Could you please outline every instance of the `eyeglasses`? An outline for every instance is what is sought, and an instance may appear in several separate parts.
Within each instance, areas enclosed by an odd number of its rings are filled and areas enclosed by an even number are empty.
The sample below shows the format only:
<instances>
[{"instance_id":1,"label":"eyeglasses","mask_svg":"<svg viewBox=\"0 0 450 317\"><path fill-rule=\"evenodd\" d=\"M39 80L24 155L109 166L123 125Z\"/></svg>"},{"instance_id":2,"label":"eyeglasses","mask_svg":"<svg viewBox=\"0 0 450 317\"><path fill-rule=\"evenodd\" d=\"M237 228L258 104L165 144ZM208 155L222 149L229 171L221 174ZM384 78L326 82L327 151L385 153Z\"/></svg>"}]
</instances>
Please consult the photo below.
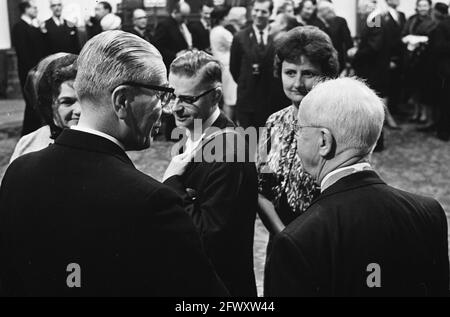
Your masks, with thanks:
<instances>
[{"instance_id":1,"label":"eyeglasses","mask_svg":"<svg viewBox=\"0 0 450 317\"><path fill-rule=\"evenodd\" d=\"M292 124L295 137L299 137L302 132L303 129L306 128L316 128L321 129L321 128L330 130L331 131L328 127L326 127L318 125L306 125L302 126L296 122Z\"/></svg>"},{"instance_id":2,"label":"eyeglasses","mask_svg":"<svg viewBox=\"0 0 450 317\"><path fill-rule=\"evenodd\" d=\"M170 102L170 103L162 110L168 113L173 113L175 107L177 103L177 98L180 103L186 103L193 106L197 106L194 104L201 98L214 91L218 88L214 87L196 96L184 95L178 95L172 94Z\"/></svg>"},{"instance_id":3,"label":"eyeglasses","mask_svg":"<svg viewBox=\"0 0 450 317\"><path fill-rule=\"evenodd\" d=\"M156 96L160 99L161 103L161 105L163 108L167 106L173 98L174 94L174 89L170 87L166 86L162 86L150 85L140 83L132 82L125 82L119 85L110 92L112 92L118 87L124 85L135 87L143 88L156 91Z\"/></svg>"}]
</instances>

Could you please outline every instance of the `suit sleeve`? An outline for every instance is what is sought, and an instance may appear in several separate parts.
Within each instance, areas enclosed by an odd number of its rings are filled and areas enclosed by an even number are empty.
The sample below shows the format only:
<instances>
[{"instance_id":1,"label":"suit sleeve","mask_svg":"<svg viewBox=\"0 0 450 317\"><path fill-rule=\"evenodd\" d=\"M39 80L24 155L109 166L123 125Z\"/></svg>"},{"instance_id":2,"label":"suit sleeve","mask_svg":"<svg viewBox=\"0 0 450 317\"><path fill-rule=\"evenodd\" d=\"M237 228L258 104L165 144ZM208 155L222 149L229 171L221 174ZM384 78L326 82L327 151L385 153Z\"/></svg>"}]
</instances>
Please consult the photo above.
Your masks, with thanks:
<instances>
[{"instance_id":1,"label":"suit sleeve","mask_svg":"<svg viewBox=\"0 0 450 317\"><path fill-rule=\"evenodd\" d=\"M344 19L342 19L343 40L345 47L345 52L349 49L353 47L353 40L346 20Z\"/></svg>"},{"instance_id":2,"label":"suit sleeve","mask_svg":"<svg viewBox=\"0 0 450 317\"><path fill-rule=\"evenodd\" d=\"M442 25L438 26L434 32L433 41L433 46L432 48L435 53L439 55L450 55L450 47L449 34L446 34L445 30Z\"/></svg>"},{"instance_id":3,"label":"suit sleeve","mask_svg":"<svg viewBox=\"0 0 450 317\"><path fill-rule=\"evenodd\" d=\"M235 82L238 82L240 74L240 70L242 59L242 49L238 35L235 35L233 39L230 51L230 71Z\"/></svg>"},{"instance_id":4,"label":"suit sleeve","mask_svg":"<svg viewBox=\"0 0 450 317\"><path fill-rule=\"evenodd\" d=\"M275 237L271 252L268 261L266 271L264 296L273 297L293 297L314 296L318 295L313 279L312 266L314 264L307 260L300 249L287 233L283 232Z\"/></svg>"},{"instance_id":5,"label":"suit sleeve","mask_svg":"<svg viewBox=\"0 0 450 317\"><path fill-rule=\"evenodd\" d=\"M147 259L153 263L152 267L157 262L162 266L153 272L148 272L147 275L151 275L151 279L161 285L159 296L227 296L228 292L214 270L205 253L199 236L189 216L183 209L179 198L170 188L162 188L150 196L148 206L151 210L155 210L154 217L151 227L146 230L152 238L157 237L158 241L156 249L147 250L150 255ZM141 263L141 268L145 271L145 263ZM161 274L161 272L173 272L168 275ZM155 261L155 256L162 261Z\"/></svg>"},{"instance_id":6,"label":"suit sleeve","mask_svg":"<svg viewBox=\"0 0 450 317\"><path fill-rule=\"evenodd\" d=\"M437 235L438 240L435 244L439 246L437 252L437 269L436 271L437 293L435 296L448 296L450 288L449 272L450 266L449 262L448 245L448 229L447 218L445 212L438 202L436 202L439 213L441 217L439 224L441 230L437 231L441 233L438 237Z\"/></svg>"}]
</instances>

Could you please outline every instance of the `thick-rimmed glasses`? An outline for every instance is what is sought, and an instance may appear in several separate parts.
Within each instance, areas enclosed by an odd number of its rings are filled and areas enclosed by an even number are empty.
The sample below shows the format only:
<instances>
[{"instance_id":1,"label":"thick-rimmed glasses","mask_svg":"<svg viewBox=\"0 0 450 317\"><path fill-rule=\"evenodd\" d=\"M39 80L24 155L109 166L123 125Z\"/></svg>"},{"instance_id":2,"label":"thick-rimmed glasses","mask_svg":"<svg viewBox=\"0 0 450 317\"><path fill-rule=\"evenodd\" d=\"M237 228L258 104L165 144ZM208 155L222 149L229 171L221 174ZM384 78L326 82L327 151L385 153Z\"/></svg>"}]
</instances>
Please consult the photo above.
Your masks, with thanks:
<instances>
[{"instance_id":1,"label":"thick-rimmed glasses","mask_svg":"<svg viewBox=\"0 0 450 317\"><path fill-rule=\"evenodd\" d=\"M172 94L171 99L168 105L162 110L168 113L172 113L174 110L177 103L177 100L182 103L186 103L195 107L196 107L195 102L196 102L201 98L214 91L218 88L214 87L196 96L186 95L178 95Z\"/></svg>"},{"instance_id":2,"label":"thick-rimmed glasses","mask_svg":"<svg viewBox=\"0 0 450 317\"><path fill-rule=\"evenodd\" d=\"M113 91L118 87L124 85L141 88L143 88L156 91L156 96L160 99L163 109L168 106L168 105L173 98L174 93L174 89L170 87L166 86L149 85L140 83L132 82L125 82L118 85L115 89L114 87Z\"/></svg>"}]
</instances>

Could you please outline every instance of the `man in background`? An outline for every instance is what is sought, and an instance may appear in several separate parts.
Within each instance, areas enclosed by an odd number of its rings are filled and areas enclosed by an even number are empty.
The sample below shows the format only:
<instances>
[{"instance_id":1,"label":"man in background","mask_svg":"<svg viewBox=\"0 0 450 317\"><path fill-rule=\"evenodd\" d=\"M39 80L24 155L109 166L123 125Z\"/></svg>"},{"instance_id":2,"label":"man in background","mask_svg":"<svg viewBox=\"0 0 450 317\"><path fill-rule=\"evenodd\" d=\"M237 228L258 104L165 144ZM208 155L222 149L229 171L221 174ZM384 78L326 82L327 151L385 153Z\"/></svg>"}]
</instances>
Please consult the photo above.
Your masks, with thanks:
<instances>
[{"instance_id":1,"label":"man in background","mask_svg":"<svg viewBox=\"0 0 450 317\"><path fill-rule=\"evenodd\" d=\"M123 30L129 32L138 36L151 43L152 42L150 33L149 33L147 28L148 24L148 17L146 12L142 9L135 9L132 14L133 18L133 27L129 29Z\"/></svg>"},{"instance_id":2,"label":"man in background","mask_svg":"<svg viewBox=\"0 0 450 317\"><path fill-rule=\"evenodd\" d=\"M95 10L95 16L89 18L86 24L87 37L89 39L102 32L103 30L101 26L101 20L108 14L112 13L112 7L109 3L105 1L101 1L96 5Z\"/></svg>"},{"instance_id":3,"label":"man in background","mask_svg":"<svg viewBox=\"0 0 450 317\"><path fill-rule=\"evenodd\" d=\"M193 21L188 24L188 28L192 35L193 47L199 50L206 50L210 48L210 42L209 35L211 28L211 14L214 8L214 3L210 0L203 2L203 4L200 13L200 21Z\"/></svg>"},{"instance_id":4,"label":"man in background","mask_svg":"<svg viewBox=\"0 0 450 317\"><path fill-rule=\"evenodd\" d=\"M62 0L50 0L50 8L52 11L52 17L45 22L45 31L46 29L45 37L48 50L48 54L52 54L62 52L75 54L79 54L80 48L77 27L66 20L61 16L63 7Z\"/></svg>"},{"instance_id":5,"label":"man in background","mask_svg":"<svg viewBox=\"0 0 450 317\"><path fill-rule=\"evenodd\" d=\"M24 92L25 83L29 71L38 64L41 59L46 56L47 49L45 45L44 35L41 30L40 26L36 19L38 12L36 5L34 1L23 1L19 3L19 8L21 15L21 19L13 26L12 33L12 43L15 49L17 57L19 78L26 105L25 108L23 126L21 136L26 135L40 128L41 124L40 118L33 107L28 97Z\"/></svg>"},{"instance_id":6,"label":"man in background","mask_svg":"<svg viewBox=\"0 0 450 317\"><path fill-rule=\"evenodd\" d=\"M231 48L230 61L230 71L237 85L237 97L236 108L239 125L245 128L250 127L263 127L270 111L269 100L273 78L273 61L274 57L273 42L273 37L269 31L269 19L272 13L273 8L273 4L271 0L255 0L252 11L253 24L238 32L234 37Z\"/></svg>"}]
</instances>

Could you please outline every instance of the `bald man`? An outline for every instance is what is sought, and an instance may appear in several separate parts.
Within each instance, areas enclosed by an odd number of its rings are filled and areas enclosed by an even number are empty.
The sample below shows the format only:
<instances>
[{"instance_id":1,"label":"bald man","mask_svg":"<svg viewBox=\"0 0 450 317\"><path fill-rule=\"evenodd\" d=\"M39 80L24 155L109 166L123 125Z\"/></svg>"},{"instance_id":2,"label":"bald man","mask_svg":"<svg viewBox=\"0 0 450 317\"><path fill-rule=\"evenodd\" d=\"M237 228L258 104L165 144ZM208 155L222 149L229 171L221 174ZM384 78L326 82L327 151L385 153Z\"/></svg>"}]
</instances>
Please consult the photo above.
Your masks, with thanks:
<instances>
[{"instance_id":1,"label":"bald man","mask_svg":"<svg viewBox=\"0 0 450 317\"><path fill-rule=\"evenodd\" d=\"M146 12L142 9L135 9L132 14L133 18L133 27L124 29L124 31L134 34L151 43L152 41L151 35L148 29L147 30L148 22L148 17Z\"/></svg>"},{"instance_id":2,"label":"bald man","mask_svg":"<svg viewBox=\"0 0 450 317\"><path fill-rule=\"evenodd\" d=\"M348 77L318 84L302 101L299 108L295 130L298 154L304 169L313 177L321 189L321 194L306 211L290 224L275 238L267 269L265 296L448 296L449 277L448 240L446 215L440 204L434 199L417 195L391 187L382 180L370 163L370 158L381 132L385 116L384 105L377 95L362 82Z\"/></svg>"}]
</instances>

